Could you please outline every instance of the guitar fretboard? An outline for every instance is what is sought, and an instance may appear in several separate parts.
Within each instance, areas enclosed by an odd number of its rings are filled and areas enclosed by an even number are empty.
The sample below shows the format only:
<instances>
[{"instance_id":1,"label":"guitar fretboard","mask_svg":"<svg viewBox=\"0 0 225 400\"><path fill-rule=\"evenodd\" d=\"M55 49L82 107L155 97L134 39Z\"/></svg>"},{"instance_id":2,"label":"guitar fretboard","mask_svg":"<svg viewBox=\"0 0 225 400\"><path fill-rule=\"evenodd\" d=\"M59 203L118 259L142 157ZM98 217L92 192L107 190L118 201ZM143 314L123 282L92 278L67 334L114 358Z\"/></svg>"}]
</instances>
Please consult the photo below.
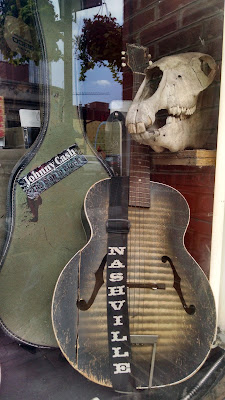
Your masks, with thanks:
<instances>
[{"instance_id":1,"label":"guitar fretboard","mask_svg":"<svg viewBox=\"0 0 225 400\"><path fill-rule=\"evenodd\" d=\"M129 205L131 206L149 208L150 206L150 167L149 146L143 145L131 140L130 155L130 170L129 193ZM133 99L144 78L143 74L133 72Z\"/></svg>"},{"instance_id":2,"label":"guitar fretboard","mask_svg":"<svg viewBox=\"0 0 225 400\"><path fill-rule=\"evenodd\" d=\"M150 168L149 147L138 143L132 140L131 142L130 161L130 170L129 193L129 205L139 207L150 207Z\"/></svg>"}]
</instances>

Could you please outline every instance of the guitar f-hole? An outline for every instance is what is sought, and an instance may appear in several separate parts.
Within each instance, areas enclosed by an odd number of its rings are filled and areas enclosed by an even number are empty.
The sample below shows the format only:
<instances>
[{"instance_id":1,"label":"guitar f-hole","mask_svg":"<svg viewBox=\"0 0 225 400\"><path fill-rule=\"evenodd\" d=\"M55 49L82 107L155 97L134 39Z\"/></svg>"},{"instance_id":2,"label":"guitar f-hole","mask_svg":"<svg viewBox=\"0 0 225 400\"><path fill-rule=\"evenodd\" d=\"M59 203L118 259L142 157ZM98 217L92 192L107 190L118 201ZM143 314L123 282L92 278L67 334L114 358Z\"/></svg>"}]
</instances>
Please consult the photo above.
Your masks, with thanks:
<instances>
[{"instance_id":1,"label":"guitar f-hole","mask_svg":"<svg viewBox=\"0 0 225 400\"><path fill-rule=\"evenodd\" d=\"M107 256L108 255L105 255L98 269L95 273L95 284L92 295L91 295L90 299L86 302L86 301L82 299L78 299L77 302L77 307L82 311L86 311L91 307L94 302L97 295L100 289L104 283L103 274L104 268L106 264Z\"/></svg>"},{"instance_id":2,"label":"guitar f-hole","mask_svg":"<svg viewBox=\"0 0 225 400\"><path fill-rule=\"evenodd\" d=\"M193 305L187 306L183 296L180 283L181 281L181 279L177 272L173 263L169 256L163 256L162 258L162 262L165 263L168 261L170 265L173 272L174 278L174 282L173 286L175 289L179 297L183 307L187 314L192 315L195 313L196 309L197 308Z\"/></svg>"}]
</instances>

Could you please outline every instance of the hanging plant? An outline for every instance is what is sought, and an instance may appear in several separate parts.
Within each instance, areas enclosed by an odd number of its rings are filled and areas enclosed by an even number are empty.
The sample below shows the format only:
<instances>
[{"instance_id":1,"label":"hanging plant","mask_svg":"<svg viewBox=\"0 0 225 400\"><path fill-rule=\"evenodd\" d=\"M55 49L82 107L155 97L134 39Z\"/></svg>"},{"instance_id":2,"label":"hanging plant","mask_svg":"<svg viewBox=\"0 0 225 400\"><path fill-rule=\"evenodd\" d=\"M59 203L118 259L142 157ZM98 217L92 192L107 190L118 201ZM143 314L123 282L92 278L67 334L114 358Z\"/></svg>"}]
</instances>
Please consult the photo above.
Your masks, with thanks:
<instances>
[{"instance_id":1,"label":"hanging plant","mask_svg":"<svg viewBox=\"0 0 225 400\"><path fill-rule=\"evenodd\" d=\"M82 34L78 37L76 37L76 42L78 53L78 57L81 61L81 71L79 81L85 81L87 70L94 69L95 65L108 67L112 73L113 79L118 82L121 83L119 72L121 71L121 61L122 39L122 27L116 22L116 18L112 18L110 13L109 16L95 15L93 19L84 19L84 25L82 30Z\"/></svg>"}]
</instances>

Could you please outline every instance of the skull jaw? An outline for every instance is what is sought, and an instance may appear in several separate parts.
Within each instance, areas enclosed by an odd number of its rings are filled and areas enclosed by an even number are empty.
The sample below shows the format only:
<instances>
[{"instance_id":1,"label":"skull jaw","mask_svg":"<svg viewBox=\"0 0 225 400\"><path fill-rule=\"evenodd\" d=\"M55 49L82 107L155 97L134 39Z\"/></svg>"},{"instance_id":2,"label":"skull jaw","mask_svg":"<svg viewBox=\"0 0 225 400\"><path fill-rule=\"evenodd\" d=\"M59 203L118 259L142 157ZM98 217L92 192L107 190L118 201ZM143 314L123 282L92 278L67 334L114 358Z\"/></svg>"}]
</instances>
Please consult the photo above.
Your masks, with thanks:
<instances>
[{"instance_id":1,"label":"skull jaw","mask_svg":"<svg viewBox=\"0 0 225 400\"><path fill-rule=\"evenodd\" d=\"M177 123L180 119L185 120L186 117L190 117L196 110L197 99L193 97L190 102L186 102L182 107L174 104L176 104L175 99L169 107L165 98L161 97L156 99L153 95L150 99L142 101L135 101L131 106L128 112L126 120L126 125L130 134L132 134L134 139L140 143L147 144L155 142L156 138L161 135L165 135L167 132L160 133L160 126L159 122L157 118L157 113L164 110L170 118L174 118ZM175 125L176 130L177 132L177 126ZM160 151L164 151L161 148Z\"/></svg>"},{"instance_id":2,"label":"skull jaw","mask_svg":"<svg viewBox=\"0 0 225 400\"><path fill-rule=\"evenodd\" d=\"M194 149L203 147L207 139L207 135L205 132L203 125L204 125L202 116L200 112L196 112L191 116L184 119L173 118L162 127L158 129L153 129L154 127L152 125L151 130L147 130L142 134L132 134L133 138L140 143L150 146L154 151L158 153L162 152L166 149L172 152L175 152L190 148Z\"/></svg>"}]
</instances>

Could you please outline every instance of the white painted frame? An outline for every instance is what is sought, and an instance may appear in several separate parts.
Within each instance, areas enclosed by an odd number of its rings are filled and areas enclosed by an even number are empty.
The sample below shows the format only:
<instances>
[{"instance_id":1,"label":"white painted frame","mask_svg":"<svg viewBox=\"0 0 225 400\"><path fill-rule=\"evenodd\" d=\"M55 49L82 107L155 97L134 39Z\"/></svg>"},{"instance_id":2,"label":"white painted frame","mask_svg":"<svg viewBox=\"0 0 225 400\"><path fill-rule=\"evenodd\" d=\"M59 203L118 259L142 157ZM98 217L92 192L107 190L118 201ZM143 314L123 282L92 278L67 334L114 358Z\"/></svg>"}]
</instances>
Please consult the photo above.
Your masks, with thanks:
<instances>
[{"instance_id":1,"label":"white painted frame","mask_svg":"<svg viewBox=\"0 0 225 400\"><path fill-rule=\"evenodd\" d=\"M220 102L219 111L218 132L216 167L214 198L213 218L212 239L211 257L210 278L210 282L215 298L218 321L219 334L219 338L225 345L225 39L223 36L222 65L221 85L220 92ZM225 33L225 22L224 24L223 32Z\"/></svg>"}]
</instances>

